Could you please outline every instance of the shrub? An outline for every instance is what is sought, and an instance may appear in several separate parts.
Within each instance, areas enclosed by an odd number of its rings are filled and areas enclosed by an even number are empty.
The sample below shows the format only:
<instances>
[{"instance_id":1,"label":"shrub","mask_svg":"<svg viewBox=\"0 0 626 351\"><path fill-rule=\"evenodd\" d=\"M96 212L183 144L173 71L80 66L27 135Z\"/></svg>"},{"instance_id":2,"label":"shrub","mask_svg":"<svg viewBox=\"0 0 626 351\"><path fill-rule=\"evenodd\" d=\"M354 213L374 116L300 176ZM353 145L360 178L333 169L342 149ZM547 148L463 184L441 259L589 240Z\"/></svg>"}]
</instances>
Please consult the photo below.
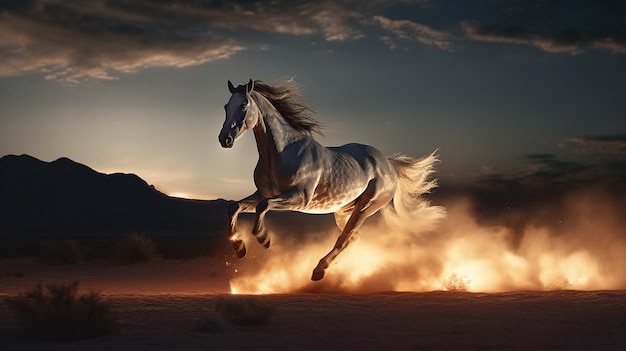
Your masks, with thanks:
<instances>
[{"instance_id":1,"label":"shrub","mask_svg":"<svg viewBox=\"0 0 626 351\"><path fill-rule=\"evenodd\" d=\"M83 260L87 249L79 244L73 239L67 239L60 242L45 242L41 244L38 258L41 262L53 264L74 264Z\"/></svg>"},{"instance_id":2,"label":"shrub","mask_svg":"<svg viewBox=\"0 0 626 351\"><path fill-rule=\"evenodd\" d=\"M219 312L231 323L237 325L241 325L256 326L263 325L268 323L273 310L270 306L262 303L251 297L232 297L230 298L219 298L216 302L215 308Z\"/></svg>"},{"instance_id":3,"label":"shrub","mask_svg":"<svg viewBox=\"0 0 626 351\"><path fill-rule=\"evenodd\" d=\"M15 298L7 298L6 302L10 310L17 316L26 335L32 339L46 341L65 341L92 338L109 334L115 331L117 325L115 316L111 313L109 305L101 301L99 295L93 292L83 295L77 295L79 281L68 284L47 284L45 291L40 283L30 292L20 294Z\"/></svg>"},{"instance_id":4,"label":"shrub","mask_svg":"<svg viewBox=\"0 0 626 351\"><path fill-rule=\"evenodd\" d=\"M450 291L467 291L471 282L467 277L457 275L456 273L453 273L445 280L444 285L445 290Z\"/></svg>"},{"instance_id":5,"label":"shrub","mask_svg":"<svg viewBox=\"0 0 626 351\"><path fill-rule=\"evenodd\" d=\"M547 290L564 290L569 289L571 288L571 284L569 280L564 276L558 276L553 279L546 284L544 284L544 289Z\"/></svg>"},{"instance_id":6,"label":"shrub","mask_svg":"<svg viewBox=\"0 0 626 351\"><path fill-rule=\"evenodd\" d=\"M121 241L117 246L115 250L115 257L125 263L132 263L149 260L155 258L157 254L155 243L149 238L141 234L135 233L131 233L128 237Z\"/></svg>"}]
</instances>

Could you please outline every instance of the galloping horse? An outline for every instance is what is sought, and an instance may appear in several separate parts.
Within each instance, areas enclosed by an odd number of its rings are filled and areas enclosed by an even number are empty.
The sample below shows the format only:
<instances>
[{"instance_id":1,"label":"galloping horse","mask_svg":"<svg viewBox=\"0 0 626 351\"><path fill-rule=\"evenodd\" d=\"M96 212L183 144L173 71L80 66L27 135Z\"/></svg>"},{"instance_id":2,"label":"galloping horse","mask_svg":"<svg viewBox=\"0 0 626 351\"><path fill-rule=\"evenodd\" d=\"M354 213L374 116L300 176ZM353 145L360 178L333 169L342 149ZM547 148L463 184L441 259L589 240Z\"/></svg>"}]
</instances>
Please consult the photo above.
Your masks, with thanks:
<instances>
[{"instance_id":1,"label":"galloping horse","mask_svg":"<svg viewBox=\"0 0 626 351\"><path fill-rule=\"evenodd\" d=\"M313 138L313 134L321 132L321 124L310 116L311 110L304 102L298 88L289 82L271 86L259 81L250 81L246 84L235 87L228 80L228 88L232 95L225 107L226 118L219 135L219 141L222 147L231 148L238 137L248 130L253 130L260 156L253 174L257 190L251 195L237 202L233 201L228 208L230 227L229 238L239 258L244 258L247 249L237 230L237 216L243 212L257 212L252 232L260 243L268 248L270 244L270 238L264 224L265 214L271 210L289 210L310 213L334 213L336 224L342 232L332 250L320 260L312 274L313 281L322 279L328 266L346 247L365 220L380 210L385 217L398 216L409 213L416 208L429 208L432 217L443 216L443 209L437 206L431 206L419 196L436 186L436 181L426 179L434 172L433 165L437 160L434 153L420 160L402 155L395 155L388 158L371 146L353 143L337 147L324 147Z\"/></svg>"}]
</instances>

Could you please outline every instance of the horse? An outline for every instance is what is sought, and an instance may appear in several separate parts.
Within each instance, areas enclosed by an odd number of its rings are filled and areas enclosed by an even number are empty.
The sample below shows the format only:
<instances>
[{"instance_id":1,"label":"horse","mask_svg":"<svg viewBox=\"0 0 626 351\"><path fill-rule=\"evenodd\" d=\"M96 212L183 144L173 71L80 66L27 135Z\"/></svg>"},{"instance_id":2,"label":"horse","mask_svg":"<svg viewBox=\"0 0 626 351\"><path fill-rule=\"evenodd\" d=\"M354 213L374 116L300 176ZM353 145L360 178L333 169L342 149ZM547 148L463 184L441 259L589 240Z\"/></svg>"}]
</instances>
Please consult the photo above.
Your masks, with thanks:
<instances>
[{"instance_id":1,"label":"horse","mask_svg":"<svg viewBox=\"0 0 626 351\"><path fill-rule=\"evenodd\" d=\"M291 81L270 85L258 80L235 86L228 80L228 89L232 95L224 107L226 115L218 140L223 148L232 148L236 140L249 130L253 131L257 146L259 158L254 171L254 180L257 190L252 194L239 201L231 201L227 210L228 219L230 224L228 237L239 258L246 256L246 246L237 229L237 218L240 213L256 213L252 234L267 249L270 245L270 237L264 223L266 213L271 210L286 211L297 211L314 214L333 213L336 224L341 232L333 248L319 262L312 272L311 281L321 280L330 264L348 245L366 219L380 211L386 219L406 215L418 208L432 217L442 217L445 211L438 206L431 206L420 196L437 186L436 179L429 178L438 159L434 152L428 156L418 159L401 154L386 157L378 150L371 146L353 143L337 147L325 147L316 141L313 134L321 134L322 125L312 117L312 110L305 102L297 85Z\"/></svg>"}]
</instances>

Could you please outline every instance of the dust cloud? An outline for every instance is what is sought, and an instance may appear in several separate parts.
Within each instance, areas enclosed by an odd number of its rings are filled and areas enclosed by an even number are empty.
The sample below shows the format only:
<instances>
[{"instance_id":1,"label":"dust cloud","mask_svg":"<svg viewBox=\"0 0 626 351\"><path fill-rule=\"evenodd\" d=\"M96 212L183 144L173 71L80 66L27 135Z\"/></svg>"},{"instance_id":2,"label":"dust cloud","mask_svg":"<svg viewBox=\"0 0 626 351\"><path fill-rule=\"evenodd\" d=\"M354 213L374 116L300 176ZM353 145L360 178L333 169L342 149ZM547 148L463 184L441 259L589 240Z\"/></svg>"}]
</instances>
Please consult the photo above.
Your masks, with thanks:
<instances>
[{"instance_id":1,"label":"dust cloud","mask_svg":"<svg viewBox=\"0 0 626 351\"><path fill-rule=\"evenodd\" d=\"M415 227L430 227L418 219L413 223L395 223L390 227L380 218L373 218L362 227L358 241L353 242L330 266L324 279L318 282L310 281L311 272L320 258L332 248L339 231L326 223L320 231L292 228L277 221L267 224L275 227L271 248L264 250L251 235L243 235L250 253L242 260L229 256L226 263L231 273L230 287L233 294L259 294L309 292L360 293L387 291L419 291L448 290L478 292L497 292L521 290L555 290L564 289L587 290L626 289L626 238L624 226L623 211L609 190L590 187L567 192L557 200L544 204L527 204L527 208L507 209L498 213L494 212L489 221L484 221L485 213L478 215L476 200L468 196L456 196L446 200L447 218L430 231L416 231ZM537 219L536 213L548 213L556 207L558 215L549 221ZM249 223L241 223L241 233L250 233ZM523 225L509 218L524 219Z\"/></svg>"}]
</instances>

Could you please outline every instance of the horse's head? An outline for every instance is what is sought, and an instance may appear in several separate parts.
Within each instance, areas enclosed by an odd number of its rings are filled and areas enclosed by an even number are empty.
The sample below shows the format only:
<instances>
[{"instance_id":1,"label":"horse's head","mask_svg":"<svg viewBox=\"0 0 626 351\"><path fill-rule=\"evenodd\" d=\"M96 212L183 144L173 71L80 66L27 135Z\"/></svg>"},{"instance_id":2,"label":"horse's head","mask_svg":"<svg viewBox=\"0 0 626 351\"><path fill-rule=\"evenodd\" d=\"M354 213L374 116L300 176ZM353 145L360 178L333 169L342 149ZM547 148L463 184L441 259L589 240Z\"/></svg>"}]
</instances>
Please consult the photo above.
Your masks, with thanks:
<instances>
[{"instance_id":1,"label":"horse's head","mask_svg":"<svg viewBox=\"0 0 626 351\"><path fill-rule=\"evenodd\" d=\"M229 80L228 85L229 90L232 95L225 107L226 117L218 138L222 147L227 148L231 148L235 140L246 131L253 128L257 124L259 116L259 111L254 101L251 97L251 93L254 87L254 83L252 79L246 84L235 87Z\"/></svg>"}]
</instances>

